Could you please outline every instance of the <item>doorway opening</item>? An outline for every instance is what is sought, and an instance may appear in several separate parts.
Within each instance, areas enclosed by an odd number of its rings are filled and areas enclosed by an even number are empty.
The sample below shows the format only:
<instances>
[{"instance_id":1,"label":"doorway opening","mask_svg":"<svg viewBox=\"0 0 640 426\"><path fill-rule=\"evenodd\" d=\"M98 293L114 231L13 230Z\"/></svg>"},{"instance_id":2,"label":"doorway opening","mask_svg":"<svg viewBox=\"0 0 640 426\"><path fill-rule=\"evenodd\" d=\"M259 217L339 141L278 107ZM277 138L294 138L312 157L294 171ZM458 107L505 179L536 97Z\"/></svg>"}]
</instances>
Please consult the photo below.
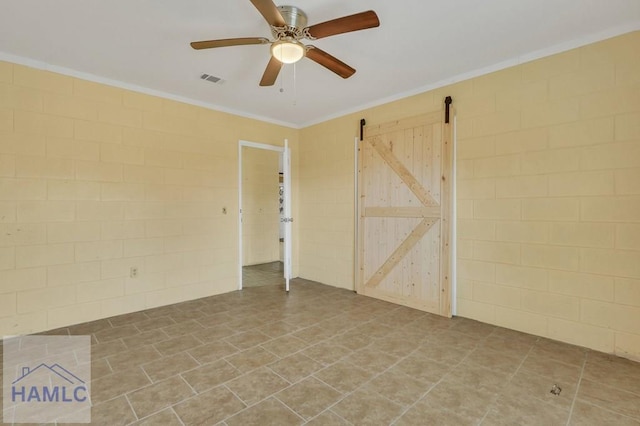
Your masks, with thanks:
<instances>
[{"instance_id":1,"label":"doorway opening","mask_svg":"<svg viewBox=\"0 0 640 426\"><path fill-rule=\"evenodd\" d=\"M289 151L286 140L283 147L244 141L239 141L239 202L240 206L239 223L239 288L275 285L280 286L289 291L291 257L290 178L290 168Z\"/></svg>"}]
</instances>

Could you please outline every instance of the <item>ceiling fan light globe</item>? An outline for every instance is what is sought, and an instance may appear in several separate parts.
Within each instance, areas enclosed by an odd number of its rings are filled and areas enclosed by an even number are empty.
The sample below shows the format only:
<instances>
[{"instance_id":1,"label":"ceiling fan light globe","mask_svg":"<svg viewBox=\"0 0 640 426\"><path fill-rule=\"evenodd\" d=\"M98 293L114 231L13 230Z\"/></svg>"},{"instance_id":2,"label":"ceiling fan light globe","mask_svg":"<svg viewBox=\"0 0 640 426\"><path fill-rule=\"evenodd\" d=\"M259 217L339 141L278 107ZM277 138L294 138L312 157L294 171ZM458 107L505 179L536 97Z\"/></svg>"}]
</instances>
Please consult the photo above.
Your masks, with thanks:
<instances>
[{"instance_id":1,"label":"ceiling fan light globe","mask_svg":"<svg viewBox=\"0 0 640 426\"><path fill-rule=\"evenodd\" d=\"M271 53L274 58L285 64L291 64L297 62L305 56L306 47L296 40L281 40L273 43L271 47Z\"/></svg>"}]
</instances>

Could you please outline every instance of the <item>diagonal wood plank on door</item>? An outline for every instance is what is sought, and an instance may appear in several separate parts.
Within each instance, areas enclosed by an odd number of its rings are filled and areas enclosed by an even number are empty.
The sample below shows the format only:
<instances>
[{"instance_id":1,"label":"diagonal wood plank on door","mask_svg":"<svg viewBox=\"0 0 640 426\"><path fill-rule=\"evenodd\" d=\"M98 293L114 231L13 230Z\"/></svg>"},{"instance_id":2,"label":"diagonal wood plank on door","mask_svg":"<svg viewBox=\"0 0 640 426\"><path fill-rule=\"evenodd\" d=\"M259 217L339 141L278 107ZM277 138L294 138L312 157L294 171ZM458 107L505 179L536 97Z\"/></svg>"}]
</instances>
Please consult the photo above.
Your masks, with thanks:
<instances>
[{"instance_id":1,"label":"diagonal wood plank on door","mask_svg":"<svg viewBox=\"0 0 640 426\"><path fill-rule=\"evenodd\" d=\"M401 179L409 189L413 192L423 205L428 206L437 206L438 202L434 199L424 187L397 157L393 153L389 148L385 146L377 136L368 140L370 144L375 150Z\"/></svg>"},{"instance_id":2,"label":"diagonal wood plank on door","mask_svg":"<svg viewBox=\"0 0 640 426\"><path fill-rule=\"evenodd\" d=\"M425 218L416 226L408 236L387 259L365 284L368 287L374 287L380 284L384 279L397 265L404 257L424 236L429 230L439 219Z\"/></svg>"}]
</instances>

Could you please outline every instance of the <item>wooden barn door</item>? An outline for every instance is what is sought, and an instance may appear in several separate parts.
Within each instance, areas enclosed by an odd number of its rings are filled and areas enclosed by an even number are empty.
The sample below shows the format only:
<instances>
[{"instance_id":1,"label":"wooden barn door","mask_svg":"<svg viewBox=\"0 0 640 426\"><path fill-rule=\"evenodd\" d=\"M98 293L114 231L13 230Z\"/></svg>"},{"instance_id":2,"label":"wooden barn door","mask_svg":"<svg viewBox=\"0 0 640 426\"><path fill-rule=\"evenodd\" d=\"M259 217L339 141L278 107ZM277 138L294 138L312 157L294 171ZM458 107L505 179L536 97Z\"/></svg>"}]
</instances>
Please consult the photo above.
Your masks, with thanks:
<instances>
[{"instance_id":1,"label":"wooden barn door","mask_svg":"<svg viewBox=\"0 0 640 426\"><path fill-rule=\"evenodd\" d=\"M359 201L357 293L445 316L451 317L450 251L452 146L452 124L444 124L444 111L438 111L429 114L375 126L366 126L364 140L360 142L358 181Z\"/></svg>"}]
</instances>

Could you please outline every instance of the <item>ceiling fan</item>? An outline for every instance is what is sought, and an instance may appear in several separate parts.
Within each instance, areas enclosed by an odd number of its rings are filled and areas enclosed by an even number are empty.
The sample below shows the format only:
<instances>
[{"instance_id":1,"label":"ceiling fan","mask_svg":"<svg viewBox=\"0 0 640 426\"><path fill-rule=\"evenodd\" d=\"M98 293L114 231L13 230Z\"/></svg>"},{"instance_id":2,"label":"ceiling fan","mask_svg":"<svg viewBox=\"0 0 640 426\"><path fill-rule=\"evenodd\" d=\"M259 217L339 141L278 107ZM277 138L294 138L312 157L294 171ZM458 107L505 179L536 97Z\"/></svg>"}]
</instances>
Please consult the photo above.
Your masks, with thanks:
<instances>
[{"instance_id":1,"label":"ceiling fan","mask_svg":"<svg viewBox=\"0 0 640 426\"><path fill-rule=\"evenodd\" d=\"M321 65L345 79L353 75L356 70L328 53L314 46L301 44L300 40L304 38L314 40L334 35L376 27L380 25L378 17L374 11L367 11L335 19L307 27L307 16L302 10L294 6L277 6L270 0L251 0L252 4L256 7L270 26L274 41L261 37L235 38L191 42L191 47L197 50L242 45L271 44L271 58L261 79L260 86L273 86L284 63L294 63L306 56L313 61Z\"/></svg>"}]
</instances>

